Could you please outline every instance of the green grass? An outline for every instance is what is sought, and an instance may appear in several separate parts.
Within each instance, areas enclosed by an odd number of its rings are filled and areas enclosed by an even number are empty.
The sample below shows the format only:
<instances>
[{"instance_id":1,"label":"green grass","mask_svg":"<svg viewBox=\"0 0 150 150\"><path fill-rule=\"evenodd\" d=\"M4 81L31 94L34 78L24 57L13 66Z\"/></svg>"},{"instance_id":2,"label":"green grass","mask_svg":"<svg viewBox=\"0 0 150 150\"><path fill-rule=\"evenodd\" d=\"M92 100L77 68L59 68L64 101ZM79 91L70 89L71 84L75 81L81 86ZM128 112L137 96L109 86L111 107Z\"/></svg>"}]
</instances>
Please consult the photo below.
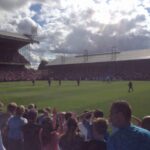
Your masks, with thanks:
<instances>
[{"instance_id":1,"label":"green grass","mask_svg":"<svg viewBox=\"0 0 150 150\"><path fill-rule=\"evenodd\" d=\"M132 106L133 110L133 114L137 116L142 117L149 114L150 116L150 81L133 81L134 87L134 92L130 93L127 92L128 88L128 82L124 81L116 81L109 83L98 81L82 81L79 87L77 86L75 81L62 81L62 86L58 86L58 82L52 81L51 87L48 87L48 83L45 81L37 81L34 87L31 82L0 82L0 100L6 105L10 102L15 102L19 104L27 105L31 103L35 103L39 108L50 106L51 107L55 107L59 110L64 111L72 111L81 112L86 109L87 110L92 109L99 108L103 110L106 116L108 115L110 106L113 101L123 99L128 101Z\"/></svg>"}]
</instances>

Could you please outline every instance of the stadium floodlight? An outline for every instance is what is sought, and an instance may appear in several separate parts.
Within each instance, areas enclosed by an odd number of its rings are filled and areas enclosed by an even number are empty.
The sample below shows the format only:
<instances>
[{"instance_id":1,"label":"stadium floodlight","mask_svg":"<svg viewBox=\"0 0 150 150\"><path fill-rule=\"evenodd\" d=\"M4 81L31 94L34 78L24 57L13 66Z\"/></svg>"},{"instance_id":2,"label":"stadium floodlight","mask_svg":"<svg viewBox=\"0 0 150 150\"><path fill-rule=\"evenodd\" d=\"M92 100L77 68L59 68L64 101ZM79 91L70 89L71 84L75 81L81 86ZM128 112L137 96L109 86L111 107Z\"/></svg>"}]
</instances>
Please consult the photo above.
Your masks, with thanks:
<instances>
[{"instance_id":1,"label":"stadium floodlight","mask_svg":"<svg viewBox=\"0 0 150 150\"><path fill-rule=\"evenodd\" d=\"M38 29L37 26L32 26L31 29L31 35L34 40L35 36L37 36Z\"/></svg>"}]
</instances>

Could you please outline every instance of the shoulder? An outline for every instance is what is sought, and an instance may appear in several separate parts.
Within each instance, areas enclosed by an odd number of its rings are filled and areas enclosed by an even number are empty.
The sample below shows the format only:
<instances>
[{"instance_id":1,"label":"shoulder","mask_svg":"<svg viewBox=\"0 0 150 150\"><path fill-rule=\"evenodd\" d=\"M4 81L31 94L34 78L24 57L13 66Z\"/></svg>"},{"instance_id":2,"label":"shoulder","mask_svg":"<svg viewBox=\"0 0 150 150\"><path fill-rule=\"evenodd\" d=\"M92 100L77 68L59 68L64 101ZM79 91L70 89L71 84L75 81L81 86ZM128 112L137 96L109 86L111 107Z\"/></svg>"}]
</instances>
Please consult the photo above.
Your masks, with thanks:
<instances>
[{"instance_id":1,"label":"shoulder","mask_svg":"<svg viewBox=\"0 0 150 150\"><path fill-rule=\"evenodd\" d=\"M138 136L142 137L146 137L150 139L150 131L147 130L137 126L131 126L131 128L132 132Z\"/></svg>"},{"instance_id":2,"label":"shoulder","mask_svg":"<svg viewBox=\"0 0 150 150\"><path fill-rule=\"evenodd\" d=\"M109 141L110 142L116 140L120 140L120 138L127 137L125 138L129 137L127 138L142 139L150 139L150 133L149 131L139 127L132 125L131 126L125 129L120 129L116 132L110 136Z\"/></svg>"},{"instance_id":3,"label":"shoulder","mask_svg":"<svg viewBox=\"0 0 150 150\"><path fill-rule=\"evenodd\" d=\"M22 117L20 119L23 123L27 123L28 122L26 118Z\"/></svg>"},{"instance_id":4,"label":"shoulder","mask_svg":"<svg viewBox=\"0 0 150 150\"><path fill-rule=\"evenodd\" d=\"M10 116L8 119L8 123L13 121L17 118L14 116Z\"/></svg>"}]
</instances>

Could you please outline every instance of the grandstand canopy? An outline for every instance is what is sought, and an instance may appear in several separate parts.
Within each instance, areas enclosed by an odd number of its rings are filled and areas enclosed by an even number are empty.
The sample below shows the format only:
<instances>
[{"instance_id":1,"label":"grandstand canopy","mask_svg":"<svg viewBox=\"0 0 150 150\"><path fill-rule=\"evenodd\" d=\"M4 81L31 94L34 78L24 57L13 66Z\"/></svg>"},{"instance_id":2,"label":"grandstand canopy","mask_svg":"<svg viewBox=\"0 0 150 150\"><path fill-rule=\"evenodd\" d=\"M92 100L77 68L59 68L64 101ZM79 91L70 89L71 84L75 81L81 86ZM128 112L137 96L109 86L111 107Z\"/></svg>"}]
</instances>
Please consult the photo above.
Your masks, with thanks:
<instances>
[{"instance_id":1,"label":"grandstand canopy","mask_svg":"<svg viewBox=\"0 0 150 150\"><path fill-rule=\"evenodd\" d=\"M3 31L0 31L0 50L8 49L17 50L26 45L30 43L31 43L38 42L34 40L30 37L26 35L21 35L16 33L12 33Z\"/></svg>"},{"instance_id":2,"label":"grandstand canopy","mask_svg":"<svg viewBox=\"0 0 150 150\"><path fill-rule=\"evenodd\" d=\"M11 64L16 65L24 65L29 63L23 56L19 54L18 50L26 45L32 43L36 43L34 42L38 43L38 41L34 40L31 36L27 35L22 35L17 33L13 33L2 31L0 31L0 64L5 65L13 65Z\"/></svg>"},{"instance_id":3,"label":"grandstand canopy","mask_svg":"<svg viewBox=\"0 0 150 150\"><path fill-rule=\"evenodd\" d=\"M115 61L126 61L141 60L150 59L150 49L145 49L141 50L135 50L129 51L117 52L109 53L105 53L90 55L84 55L68 57L63 56L59 57L54 60L53 60L46 65L47 66L61 65L74 64L92 63L108 62Z\"/></svg>"}]
</instances>

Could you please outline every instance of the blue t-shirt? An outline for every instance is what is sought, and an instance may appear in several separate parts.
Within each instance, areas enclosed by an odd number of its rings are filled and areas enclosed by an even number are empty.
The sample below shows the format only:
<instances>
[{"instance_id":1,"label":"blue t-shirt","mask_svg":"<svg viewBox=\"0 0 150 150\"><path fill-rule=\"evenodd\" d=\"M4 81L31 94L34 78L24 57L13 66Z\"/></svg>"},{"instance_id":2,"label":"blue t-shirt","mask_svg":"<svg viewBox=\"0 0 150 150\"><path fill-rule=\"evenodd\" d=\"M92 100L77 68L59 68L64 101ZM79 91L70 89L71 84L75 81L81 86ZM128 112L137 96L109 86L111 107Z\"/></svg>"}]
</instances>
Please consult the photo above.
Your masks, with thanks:
<instances>
[{"instance_id":1,"label":"blue t-shirt","mask_svg":"<svg viewBox=\"0 0 150 150\"><path fill-rule=\"evenodd\" d=\"M15 116L11 118L8 120L8 129L9 127L8 134L8 138L19 140L21 139L22 141L23 137L22 129L23 125L25 125L27 123L27 119L22 117Z\"/></svg>"},{"instance_id":2,"label":"blue t-shirt","mask_svg":"<svg viewBox=\"0 0 150 150\"><path fill-rule=\"evenodd\" d=\"M107 150L150 150L150 133L149 131L133 125L131 125L125 128L122 128L118 129L118 131L111 135L111 136L108 141L107 146Z\"/></svg>"}]
</instances>

